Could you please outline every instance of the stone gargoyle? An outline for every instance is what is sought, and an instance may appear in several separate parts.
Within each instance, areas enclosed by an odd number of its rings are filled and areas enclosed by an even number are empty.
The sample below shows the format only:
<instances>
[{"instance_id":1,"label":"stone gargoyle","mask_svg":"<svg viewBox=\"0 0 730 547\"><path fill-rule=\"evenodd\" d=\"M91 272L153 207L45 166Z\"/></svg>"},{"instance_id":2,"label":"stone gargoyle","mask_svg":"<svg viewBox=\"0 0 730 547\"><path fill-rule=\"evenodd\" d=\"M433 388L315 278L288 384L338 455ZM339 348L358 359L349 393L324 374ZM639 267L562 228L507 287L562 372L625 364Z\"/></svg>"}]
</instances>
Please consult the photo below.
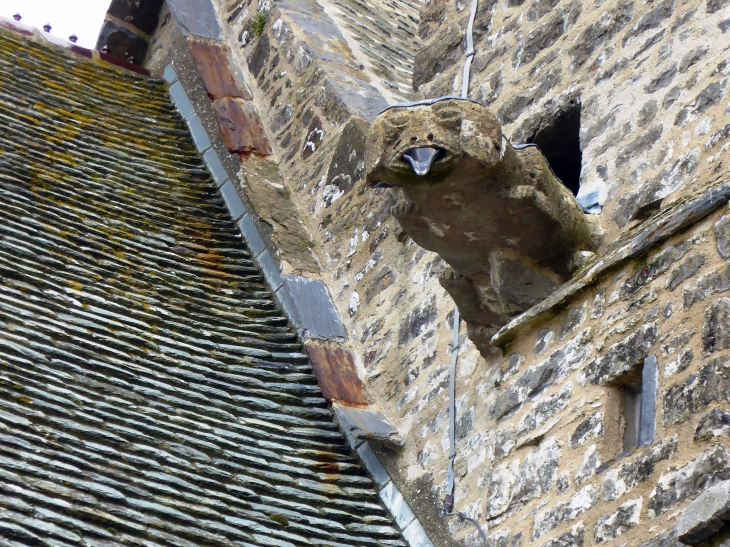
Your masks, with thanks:
<instances>
[{"instance_id":1,"label":"stone gargoyle","mask_svg":"<svg viewBox=\"0 0 730 547\"><path fill-rule=\"evenodd\" d=\"M447 99L432 103L391 107L376 118L371 126L365 156L367 184L378 187L392 186L401 195L392 210L405 232L421 247L437 253L448 265L439 280L453 298L467 324L470 337L484 355L492 351L488 341L494 333L511 319L544 299L569 278L584 257L597 249L601 242L603 233L595 218L585 214L570 191L553 174L546 160L537 147L513 147L503 135L499 122L488 109L470 100Z\"/></svg>"}]
</instances>

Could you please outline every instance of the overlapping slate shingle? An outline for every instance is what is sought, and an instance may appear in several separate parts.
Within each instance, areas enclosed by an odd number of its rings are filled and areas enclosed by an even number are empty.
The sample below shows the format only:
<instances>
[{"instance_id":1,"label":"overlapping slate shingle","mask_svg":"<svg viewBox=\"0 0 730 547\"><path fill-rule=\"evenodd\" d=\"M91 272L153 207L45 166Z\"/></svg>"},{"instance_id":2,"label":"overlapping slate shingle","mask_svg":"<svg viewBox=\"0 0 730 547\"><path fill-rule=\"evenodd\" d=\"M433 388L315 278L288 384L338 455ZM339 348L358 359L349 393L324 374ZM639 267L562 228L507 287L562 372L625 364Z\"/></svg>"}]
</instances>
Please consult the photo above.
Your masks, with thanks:
<instances>
[{"instance_id":1,"label":"overlapping slate shingle","mask_svg":"<svg viewBox=\"0 0 730 547\"><path fill-rule=\"evenodd\" d=\"M405 544L331 418L301 344L271 298L168 96L165 84L127 74L0 32L0 546L32 545L147 546L397 546Z\"/></svg>"}]
</instances>

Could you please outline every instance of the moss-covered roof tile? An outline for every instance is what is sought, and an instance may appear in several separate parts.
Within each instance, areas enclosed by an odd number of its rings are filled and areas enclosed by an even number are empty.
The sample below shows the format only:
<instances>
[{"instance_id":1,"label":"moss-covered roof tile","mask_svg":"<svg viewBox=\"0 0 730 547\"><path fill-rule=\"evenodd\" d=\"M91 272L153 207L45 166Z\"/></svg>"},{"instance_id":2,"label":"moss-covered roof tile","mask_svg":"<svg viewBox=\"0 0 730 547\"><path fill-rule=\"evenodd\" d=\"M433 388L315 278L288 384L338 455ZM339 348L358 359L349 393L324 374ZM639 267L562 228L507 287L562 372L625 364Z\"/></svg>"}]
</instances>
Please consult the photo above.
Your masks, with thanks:
<instances>
[{"instance_id":1,"label":"moss-covered roof tile","mask_svg":"<svg viewBox=\"0 0 730 547\"><path fill-rule=\"evenodd\" d=\"M374 488L333 422L302 346L270 295L168 96L166 84L124 72L0 30L0 388L0 536L15 545L93 545L198 546L403 545Z\"/></svg>"}]
</instances>

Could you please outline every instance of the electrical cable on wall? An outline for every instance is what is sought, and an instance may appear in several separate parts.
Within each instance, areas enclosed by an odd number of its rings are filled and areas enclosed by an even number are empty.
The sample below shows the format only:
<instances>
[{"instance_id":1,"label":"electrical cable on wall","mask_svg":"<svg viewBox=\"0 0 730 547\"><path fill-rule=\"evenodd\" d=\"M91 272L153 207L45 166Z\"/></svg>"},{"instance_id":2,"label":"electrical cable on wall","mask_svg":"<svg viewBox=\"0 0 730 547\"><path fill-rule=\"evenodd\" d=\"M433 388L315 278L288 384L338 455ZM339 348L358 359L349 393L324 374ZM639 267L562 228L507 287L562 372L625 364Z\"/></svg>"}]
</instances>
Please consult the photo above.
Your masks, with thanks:
<instances>
[{"instance_id":1,"label":"electrical cable on wall","mask_svg":"<svg viewBox=\"0 0 730 547\"><path fill-rule=\"evenodd\" d=\"M475 54L475 51L473 47L473 27L475 19L478 2L478 0L472 0L471 10L466 32L467 48L465 55L465 61L462 78L462 89L461 98L467 98L470 78L470 71L472 60Z\"/></svg>"},{"instance_id":2,"label":"electrical cable on wall","mask_svg":"<svg viewBox=\"0 0 730 547\"><path fill-rule=\"evenodd\" d=\"M454 461L456 457L455 440L455 422L456 416L455 400L456 366L458 358L459 344L459 334L460 320L458 308L454 307L452 354L450 366L449 391L449 438L450 446L446 493L443 503L442 511L445 516L455 516L463 520L469 521L475 525L486 544L487 538L478 521L461 512L454 512L454 490L455 486ZM475 53L473 45L473 27L479 0L472 0L470 13L466 33L467 48L465 54L465 61L462 76L462 86L461 99L468 99L471 63Z\"/></svg>"},{"instance_id":3,"label":"electrical cable on wall","mask_svg":"<svg viewBox=\"0 0 730 547\"><path fill-rule=\"evenodd\" d=\"M454 461L456 456L455 443L455 416L456 412L455 403L455 380L456 366L458 358L459 344L459 332L460 320L458 308L454 308L453 330L452 353L450 368L449 389L449 440L450 444L449 461L447 476L447 482L446 495L443 501L442 513L446 516L454 516L469 521L475 525L484 541L487 542L487 537L476 519L471 518L462 512L454 512L454 490L455 486L454 465Z\"/></svg>"},{"instance_id":4,"label":"electrical cable on wall","mask_svg":"<svg viewBox=\"0 0 730 547\"><path fill-rule=\"evenodd\" d=\"M454 492L455 486L454 461L456 457L455 440L455 421L456 417L455 398L455 374L458 357L460 321L458 307L454 309L452 354L450 368L449 393L449 437L450 445L446 492L440 512L445 516L456 517L473 523L486 544L487 538L478 521L462 512L454 511ZM472 0L470 13L466 31L466 43L465 60L462 73L461 96L445 96L391 105L384 109L383 113L391 108L430 105L446 100L465 100L479 103L468 97L471 66L475 53L473 38L473 29L479 0ZM519 150L530 147L540 148L533 142L521 145L512 145L514 149ZM380 182L377 187L386 188L390 186ZM549 167L554 177L559 180L550 166ZM509 140L503 137L510 145Z\"/></svg>"}]
</instances>

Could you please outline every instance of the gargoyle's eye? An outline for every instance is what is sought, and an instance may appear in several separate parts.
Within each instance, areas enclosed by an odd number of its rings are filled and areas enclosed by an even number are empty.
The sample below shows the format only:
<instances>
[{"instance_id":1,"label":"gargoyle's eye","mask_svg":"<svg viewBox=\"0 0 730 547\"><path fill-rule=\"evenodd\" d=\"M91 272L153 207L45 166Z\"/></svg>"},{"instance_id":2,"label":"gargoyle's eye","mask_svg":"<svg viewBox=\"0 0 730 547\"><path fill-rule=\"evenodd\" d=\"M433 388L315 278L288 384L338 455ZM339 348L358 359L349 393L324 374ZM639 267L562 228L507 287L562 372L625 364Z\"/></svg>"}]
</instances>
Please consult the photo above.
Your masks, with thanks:
<instances>
[{"instance_id":1,"label":"gargoyle's eye","mask_svg":"<svg viewBox=\"0 0 730 547\"><path fill-rule=\"evenodd\" d=\"M414 148L407 151L402 155L402 159L410 164L414 172L419 176L423 176L427 174L434 163L445 157L445 152L442 148L433 146Z\"/></svg>"}]
</instances>

